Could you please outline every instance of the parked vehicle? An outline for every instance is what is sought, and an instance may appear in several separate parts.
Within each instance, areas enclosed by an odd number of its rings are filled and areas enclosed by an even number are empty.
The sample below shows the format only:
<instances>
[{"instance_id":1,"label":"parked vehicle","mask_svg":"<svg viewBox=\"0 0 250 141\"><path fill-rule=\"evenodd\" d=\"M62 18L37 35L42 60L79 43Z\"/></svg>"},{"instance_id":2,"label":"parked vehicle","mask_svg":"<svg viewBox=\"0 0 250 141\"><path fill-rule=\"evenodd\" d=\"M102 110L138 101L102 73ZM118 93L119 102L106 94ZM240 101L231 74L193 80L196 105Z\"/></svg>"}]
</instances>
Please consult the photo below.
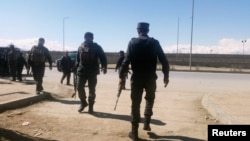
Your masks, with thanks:
<instances>
[{"instance_id":1,"label":"parked vehicle","mask_svg":"<svg viewBox=\"0 0 250 141\"><path fill-rule=\"evenodd\" d=\"M74 63L75 65L77 55L77 51L72 51L68 53L68 55L71 59L73 65L71 67L71 71L73 71ZM58 71L61 72L62 72L61 62L63 55L62 57L56 60L55 61L57 68Z\"/></svg>"}]
</instances>

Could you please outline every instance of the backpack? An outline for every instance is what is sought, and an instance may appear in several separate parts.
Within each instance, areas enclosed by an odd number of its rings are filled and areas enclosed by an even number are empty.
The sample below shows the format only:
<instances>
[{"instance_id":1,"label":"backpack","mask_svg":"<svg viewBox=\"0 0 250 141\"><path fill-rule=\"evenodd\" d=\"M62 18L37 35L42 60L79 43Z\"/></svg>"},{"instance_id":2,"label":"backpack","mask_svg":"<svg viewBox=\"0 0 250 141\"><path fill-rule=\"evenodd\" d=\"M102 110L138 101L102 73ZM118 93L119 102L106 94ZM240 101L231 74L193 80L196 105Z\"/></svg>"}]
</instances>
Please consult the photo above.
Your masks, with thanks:
<instances>
[{"instance_id":1,"label":"backpack","mask_svg":"<svg viewBox=\"0 0 250 141\"><path fill-rule=\"evenodd\" d=\"M60 67L65 70L70 70L72 66L72 61L70 57L69 56L65 57L67 56L63 56L61 59Z\"/></svg>"},{"instance_id":2,"label":"backpack","mask_svg":"<svg viewBox=\"0 0 250 141\"><path fill-rule=\"evenodd\" d=\"M81 63L87 65L94 64L96 63L98 58L97 53L97 51L96 44L91 44L91 46L89 46L85 44L84 46L84 44L80 46L80 53L79 55Z\"/></svg>"},{"instance_id":3,"label":"backpack","mask_svg":"<svg viewBox=\"0 0 250 141\"><path fill-rule=\"evenodd\" d=\"M43 48L35 46L31 49L31 61L38 63L44 63L45 61L45 53L43 49Z\"/></svg>"}]
</instances>

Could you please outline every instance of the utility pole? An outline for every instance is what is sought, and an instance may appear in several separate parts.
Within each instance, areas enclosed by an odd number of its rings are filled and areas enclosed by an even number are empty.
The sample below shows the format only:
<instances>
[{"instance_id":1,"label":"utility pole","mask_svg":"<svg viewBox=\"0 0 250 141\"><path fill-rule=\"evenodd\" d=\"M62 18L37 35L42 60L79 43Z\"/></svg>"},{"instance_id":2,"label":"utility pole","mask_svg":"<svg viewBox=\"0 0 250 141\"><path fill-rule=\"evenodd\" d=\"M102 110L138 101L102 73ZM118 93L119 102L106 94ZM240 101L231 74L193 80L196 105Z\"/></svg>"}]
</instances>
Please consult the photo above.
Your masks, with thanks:
<instances>
[{"instance_id":1,"label":"utility pole","mask_svg":"<svg viewBox=\"0 0 250 141\"><path fill-rule=\"evenodd\" d=\"M193 35L193 26L194 12L194 0L193 0L192 9L192 18L191 31L191 41L190 52L189 65L191 71L191 67L192 63L191 65L192 59L192 49Z\"/></svg>"},{"instance_id":2,"label":"utility pole","mask_svg":"<svg viewBox=\"0 0 250 141\"><path fill-rule=\"evenodd\" d=\"M65 50L65 46L64 48L65 44L65 20L69 18L70 17L67 17L63 18L63 51Z\"/></svg>"},{"instance_id":3,"label":"utility pole","mask_svg":"<svg viewBox=\"0 0 250 141\"><path fill-rule=\"evenodd\" d=\"M176 57L176 61L177 63L178 52L179 38L179 19L178 17L178 21L177 32L177 44Z\"/></svg>"},{"instance_id":4,"label":"utility pole","mask_svg":"<svg viewBox=\"0 0 250 141\"><path fill-rule=\"evenodd\" d=\"M243 56L244 54L244 49L245 43L248 41L246 40L242 40L243 46Z\"/></svg>"}]
</instances>

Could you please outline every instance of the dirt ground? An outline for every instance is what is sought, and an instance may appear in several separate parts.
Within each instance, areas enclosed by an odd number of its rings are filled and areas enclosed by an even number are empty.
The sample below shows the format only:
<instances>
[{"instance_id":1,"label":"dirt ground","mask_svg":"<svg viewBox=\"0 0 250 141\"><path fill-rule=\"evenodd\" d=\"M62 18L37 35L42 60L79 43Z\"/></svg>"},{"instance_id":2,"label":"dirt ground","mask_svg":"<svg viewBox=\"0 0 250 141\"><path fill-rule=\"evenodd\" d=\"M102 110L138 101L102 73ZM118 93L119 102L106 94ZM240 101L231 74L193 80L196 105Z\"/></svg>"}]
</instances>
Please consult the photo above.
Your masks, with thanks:
<instances>
[{"instance_id":1,"label":"dirt ground","mask_svg":"<svg viewBox=\"0 0 250 141\"><path fill-rule=\"evenodd\" d=\"M41 140L75 141L88 140L88 141L103 140L107 141L110 140L114 141L121 140L130 140L127 136L128 132L130 129L130 122L129 124L130 117L128 113L120 114L116 114L112 112L109 113L104 111L99 111L101 105L98 105L98 109L92 116L86 112L80 114L76 112L79 102L77 101L70 101L63 99L54 101L47 101L39 103L29 107L5 112L0 116L1 130L2 137L6 136L6 140ZM155 115L152 121L152 132L146 132L142 130L142 124L140 125L139 134L140 137L145 140L169 140L192 141L206 140L206 134L207 124L215 123L217 121L210 117L208 113L203 109L198 101L193 101L193 107L196 112L187 111L183 111L174 116L167 119L159 120L160 115ZM191 113L195 115L191 117L184 115ZM55 106L61 106L54 109L52 108ZM167 107L170 109L176 109L172 107ZM118 107L119 109L124 107ZM175 111L169 111L170 113ZM167 115L171 117L171 114ZM167 126L165 128L161 126ZM64 113L65 111L69 113Z\"/></svg>"},{"instance_id":2,"label":"dirt ground","mask_svg":"<svg viewBox=\"0 0 250 141\"><path fill-rule=\"evenodd\" d=\"M79 99L70 98L73 91L73 86L67 86L59 83L60 76L56 76L56 80L49 79L50 73L45 79L45 88L55 98L34 104L30 106L14 110L10 110L0 114L0 140L3 141L85 141L129 141L128 134L131 128L130 119L130 90L128 89L123 91L116 109L114 112L114 107L116 99L116 84L117 75L114 73L109 73L106 75L100 75L98 80L97 91L97 96L94 110L95 114L89 114L86 107L83 113L78 113L77 110L79 106ZM204 88L208 85L199 81L193 80L186 84L186 79L181 76L177 76L171 79L168 88L163 88L162 78L158 78L158 82L157 94L154 107L154 114L152 117L151 125L152 131L147 132L142 129L143 125L143 109L145 104L143 99L141 106L142 120L139 126L139 136L142 141L150 140L169 141L203 141L207 140L207 124L219 124L218 120L213 118L201 105L202 96L204 95ZM197 86L195 90L190 88L191 84ZM175 87L177 84L179 87Z\"/></svg>"}]
</instances>

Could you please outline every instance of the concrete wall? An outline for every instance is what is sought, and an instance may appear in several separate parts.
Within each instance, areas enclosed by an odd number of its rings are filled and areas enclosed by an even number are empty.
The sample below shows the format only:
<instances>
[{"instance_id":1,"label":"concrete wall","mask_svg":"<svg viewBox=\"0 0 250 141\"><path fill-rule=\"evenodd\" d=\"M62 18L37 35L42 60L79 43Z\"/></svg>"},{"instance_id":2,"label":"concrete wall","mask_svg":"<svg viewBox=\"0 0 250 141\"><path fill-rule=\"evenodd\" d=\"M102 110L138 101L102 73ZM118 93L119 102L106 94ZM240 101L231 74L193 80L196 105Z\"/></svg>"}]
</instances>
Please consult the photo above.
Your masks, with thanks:
<instances>
[{"instance_id":1,"label":"concrete wall","mask_svg":"<svg viewBox=\"0 0 250 141\"><path fill-rule=\"evenodd\" d=\"M192 54L191 59L191 65L194 66L199 66L216 67L220 67L239 68L250 68L250 55L241 55L221 54ZM190 55L188 54L177 54L179 55L173 54L166 54L167 57L169 61L170 65L174 65L189 66L190 59ZM119 57L118 53L110 52L106 52L107 59L109 64L115 64ZM55 60L63 56L63 52L51 51L51 54L53 62L55 62Z\"/></svg>"},{"instance_id":2,"label":"concrete wall","mask_svg":"<svg viewBox=\"0 0 250 141\"><path fill-rule=\"evenodd\" d=\"M250 55L240 55L222 54L192 54L191 59L191 65L194 66L199 66L216 67L220 67L239 68L250 68ZM185 65L183 66L189 65L190 59L190 55L188 54L177 54L179 55L173 54L165 54L168 56L170 64L181 65Z\"/></svg>"},{"instance_id":3,"label":"concrete wall","mask_svg":"<svg viewBox=\"0 0 250 141\"><path fill-rule=\"evenodd\" d=\"M194 66L198 66L215 67L219 67L238 68L250 68L250 55L241 55L221 54L192 54L191 59L191 65ZM170 65L174 65L189 66L190 59L190 55L188 54L177 54L179 55L173 54L166 54L167 57L169 61ZM115 64L119 57L117 53L106 53L108 59L108 63L111 64Z\"/></svg>"}]
</instances>

